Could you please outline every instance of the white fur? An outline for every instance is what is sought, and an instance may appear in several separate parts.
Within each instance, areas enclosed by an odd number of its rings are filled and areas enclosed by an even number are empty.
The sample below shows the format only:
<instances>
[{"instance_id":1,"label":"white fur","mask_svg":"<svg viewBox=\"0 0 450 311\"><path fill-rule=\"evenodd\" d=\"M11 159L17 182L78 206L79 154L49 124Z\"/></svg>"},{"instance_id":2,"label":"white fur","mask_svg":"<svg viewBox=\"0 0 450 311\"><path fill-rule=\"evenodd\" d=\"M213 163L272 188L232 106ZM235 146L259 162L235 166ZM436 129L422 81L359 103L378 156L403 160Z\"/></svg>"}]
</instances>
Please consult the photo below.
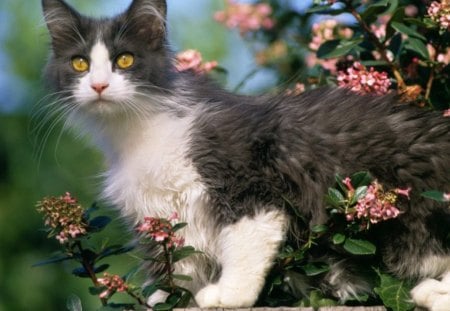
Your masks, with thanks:
<instances>
[{"instance_id":1,"label":"white fur","mask_svg":"<svg viewBox=\"0 0 450 311\"><path fill-rule=\"evenodd\" d=\"M417 306L424 307L431 311L450 311L450 271L447 271L442 277L440 281L435 279L431 279L429 278L422 281L411 291L411 295L414 302Z\"/></svg>"},{"instance_id":2,"label":"white fur","mask_svg":"<svg viewBox=\"0 0 450 311\"><path fill-rule=\"evenodd\" d=\"M209 285L198 292L194 299L201 308L212 307L251 307L255 302L264 284L266 275L272 264L281 242L285 237L287 222L285 215L277 211L270 212L262 212L253 217L244 217L238 222L225 228L218 237L217 243L219 248L219 259L222 266L222 275L217 283Z\"/></svg>"}]
</instances>

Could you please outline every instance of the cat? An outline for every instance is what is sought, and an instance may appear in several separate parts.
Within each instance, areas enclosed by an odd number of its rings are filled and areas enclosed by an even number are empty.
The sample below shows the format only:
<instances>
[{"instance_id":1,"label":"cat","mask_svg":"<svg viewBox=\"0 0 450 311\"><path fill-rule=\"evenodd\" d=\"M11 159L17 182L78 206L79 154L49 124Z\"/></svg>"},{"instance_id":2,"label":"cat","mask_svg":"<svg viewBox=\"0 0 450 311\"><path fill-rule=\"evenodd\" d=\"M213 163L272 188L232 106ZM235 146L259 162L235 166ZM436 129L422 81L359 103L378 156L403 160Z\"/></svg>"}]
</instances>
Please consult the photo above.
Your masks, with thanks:
<instances>
[{"instance_id":1,"label":"cat","mask_svg":"<svg viewBox=\"0 0 450 311\"><path fill-rule=\"evenodd\" d=\"M147 216L166 217L176 210L182 220L190 224L182 230L186 243L205 253L179 262L176 272L191 275L195 281L186 284L195 295L195 303L201 307L249 307L255 304L281 245L297 231L311 228L328 220L323 197L337 172L344 176L360 170L367 170L383 184L394 187L411 187L411 199L400 206L402 213L398 218L386 222L380 240L384 264L398 277L418 281L412 293L415 304L434 310L450 310L450 250L445 241L450 225L450 209L419 196L423 190L448 190L450 183L450 121L440 114L399 103L395 96L361 96L339 88L320 88L298 96L274 95L248 96L232 94L218 87L205 76L175 71L173 56L167 43L166 20L166 0L134 0L125 12L113 18L93 18L82 15L62 0L42 0L44 15L51 39L51 51L44 77L57 95L56 102L64 112L70 125L92 138L92 143L103 152L108 169L104 174L103 197L120 209L123 217L137 223ZM351 278L342 262L335 262L324 281L337 297L344 300L358 292L370 290L367 285ZM309 228L299 228L296 212L306 220ZM297 211L285 206L286 199ZM162 297L150 297L153 303Z\"/></svg>"}]
</instances>

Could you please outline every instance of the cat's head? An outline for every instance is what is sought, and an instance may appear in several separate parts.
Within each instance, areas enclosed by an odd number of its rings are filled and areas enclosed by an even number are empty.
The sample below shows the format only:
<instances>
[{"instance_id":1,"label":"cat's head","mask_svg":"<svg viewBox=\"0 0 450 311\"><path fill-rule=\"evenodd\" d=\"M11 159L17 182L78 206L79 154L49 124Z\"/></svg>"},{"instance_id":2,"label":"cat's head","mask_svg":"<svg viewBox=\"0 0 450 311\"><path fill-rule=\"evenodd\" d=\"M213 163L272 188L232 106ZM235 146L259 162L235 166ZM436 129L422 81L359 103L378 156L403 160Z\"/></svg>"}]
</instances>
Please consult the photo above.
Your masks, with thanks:
<instances>
[{"instance_id":1,"label":"cat's head","mask_svg":"<svg viewBox=\"0 0 450 311\"><path fill-rule=\"evenodd\" d=\"M166 46L166 0L134 0L125 12L113 18L91 18L82 15L62 0L42 0L43 9L46 23L50 34L52 51L45 73L46 79L54 88L56 93L60 95L61 101L71 105L78 110L86 110L90 113L114 113L126 110L141 98L162 92L168 88L171 74L171 63Z\"/></svg>"}]
</instances>

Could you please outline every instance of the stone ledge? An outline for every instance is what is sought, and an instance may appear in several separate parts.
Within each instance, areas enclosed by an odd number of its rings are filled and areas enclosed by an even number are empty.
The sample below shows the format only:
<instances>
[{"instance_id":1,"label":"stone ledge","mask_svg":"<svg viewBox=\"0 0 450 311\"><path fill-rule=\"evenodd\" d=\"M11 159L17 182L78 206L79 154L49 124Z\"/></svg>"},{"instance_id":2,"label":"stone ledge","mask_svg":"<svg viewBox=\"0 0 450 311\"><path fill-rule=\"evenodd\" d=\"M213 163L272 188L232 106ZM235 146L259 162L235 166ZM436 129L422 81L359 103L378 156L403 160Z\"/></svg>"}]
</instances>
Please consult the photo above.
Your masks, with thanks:
<instances>
[{"instance_id":1,"label":"stone ledge","mask_svg":"<svg viewBox=\"0 0 450 311\"><path fill-rule=\"evenodd\" d=\"M199 308L173 309L176 311L224 311L228 310L241 311L388 311L384 306L377 306L365 307L359 306L355 307L337 306L332 307L322 307L316 310L311 307L289 307L267 308L241 308L231 309L217 308L205 309Z\"/></svg>"}]
</instances>

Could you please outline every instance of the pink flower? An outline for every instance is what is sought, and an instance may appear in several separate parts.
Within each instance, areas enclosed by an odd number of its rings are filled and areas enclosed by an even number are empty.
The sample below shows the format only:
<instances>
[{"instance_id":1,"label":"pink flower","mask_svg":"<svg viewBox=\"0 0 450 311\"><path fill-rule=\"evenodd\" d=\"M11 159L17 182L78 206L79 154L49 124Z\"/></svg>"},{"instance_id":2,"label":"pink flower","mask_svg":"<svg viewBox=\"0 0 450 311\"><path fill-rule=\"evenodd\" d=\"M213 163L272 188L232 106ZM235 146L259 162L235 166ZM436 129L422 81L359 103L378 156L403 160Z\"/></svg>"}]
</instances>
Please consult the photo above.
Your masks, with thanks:
<instances>
[{"instance_id":1,"label":"pink flower","mask_svg":"<svg viewBox=\"0 0 450 311\"><path fill-rule=\"evenodd\" d=\"M350 177L347 177L343 180L342 181L349 191L354 191L354 187L352 186Z\"/></svg>"},{"instance_id":2,"label":"pink flower","mask_svg":"<svg viewBox=\"0 0 450 311\"><path fill-rule=\"evenodd\" d=\"M293 89L290 89L286 90L286 95L290 95L297 96L301 94L305 91L305 85L302 83L296 83Z\"/></svg>"},{"instance_id":3,"label":"pink flower","mask_svg":"<svg viewBox=\"0 0 450 311\"><path fill-rule=\"evenodd\" d=\"M367 229L368 225L395 218L401 213L395 205L397 198L397 194L408 196L410 189L396 189L393 191L384 192L382 185L375 181L368 186L365 196L359 199L354 208L350 208L346 213L346 219L353 222L355 219L360 219L364 225L362 228Z\"/></svg>"},{"instance_id":4,"label":"pink flower","mask_svg":"<svg viewBox=\"0 0 450 311\"><path fill-rule=\"evenodd\" d=\"M450 109L446 109L445 111L444 109L443 116L446 117L450 117Z\"/></svg>"},{"instance_id":5,"label":"pink flower","mask_svg":"<svg viewBox=\"0 0 450 311\"><path fill-rule=\"evenodd\" d=\"M363 65L358 62L354 62L353 66L348 68L344 71L339 71L337 77L338 85L341 87L345 87L355 92L363 94L372 94L379 95L386 94L388 90L391 83L388 76L386 72L381 72L375 71L373 67L370 68L369 71Z\"/></svg>"},{"instance_id":6,"label":"pink flower","mask_svg":"<svg viewBox=\"0 0 450 311\"><path fill-rule=\"evenodd\" d=\"M108 288L101 293L100 292L99 297L103 299L108 297L109 296L110 296L116 292L125 292L128 290L128 286L125 282L120 276L116 275L111 275L107 273L104 273L104 277L102 278L97 278L97 282L101 285L102 285Z\"/></svg>"},{"instance_id":7,"label":"pink flower","mask_svg":"<svg viewBox=\"0 0 450 311\"><path fill-rule=\"evenodd\" d=\"M180 72L191 70L198 74L203 74L209 72L218 66L217 61L203 63L202 57L201 53L192 49L191 49L178 53L176 57L176 63L175 68Z\"/></svg>"},{"instance_id":8,"label":"pink flower","mask_svg":"<svg viewBox=\"0 0 450 311\"><path fill-rule=\"evenodd\" d=\"M446 201L450 201L450 193L444 193L443 196L443 200Z\"/></svg>"},{"instance_id":9,"label":"pink flower","mask_svg":"<svg viewBox=\"0 0 450 311\"><path fill-rule=\"evenodd\" d=\"M223 24L229 28L238 28L242 35L251 31L256 31L262 29L270 29L274 27L275 21L270 16L272 13L272 8L267 3L253 4L246 4L248 3L241 4L231 0L226 0L226 7L224 11L219 11L214 14L214 19L218 22Z\"/></svg>"},{"instance_id":10,"label":"pink flower","mask_svg":"<svg viewBox=\"0 0 450 311\"><path fill-rule=\"evenodd\" d=\"M442 1L442 4L437 1L433 1L428 8L427 12L431 19L439 24L441 29L448 30L450 30L450 2L446 1Z\"/></svg>"},{"instance_id":11,"label":"pink flower","mask_svg":"<svg viewBox=\"0 0 450 311\"><path fill-rule=\"evenodd\" d=\"M179 217L177 212L174 212L168 219L149 217L144 217L144 222L138 225L136 229L139 233L143 233L145 237L149 238L154 241L160 244L167 245L168 248L175 248L180 247L184 245L184 238L177 236L173 230L173 226L171 222L177 221Z\"/></svg>"},{"instance_id":12,"label":"pink flower","mask_svg":"<svg viewBox=\"0 0 450 311\"><path fill-rule=\"evenodd\" d=\"M400 195L407 197L409 199L410 197L409 196L411 189L411 187L409 187L405 189L401 189L399 188L395 189L395 192Z\"/></svg>"},{"instance_id":13,"label":"pink flower","mask_svg":"<svg viewBox=\"0 0 450 311\"><path fill-rule=\"evenodd\" d=\"M51 231L50 235L55 237L62 245L86 233L87 229L87 225L84 214L85 212L83 208L78 204L76 199L72 197L70 193L66 192L63 196L57 197L47 197L45 198L37 204L37 210L44 214L44 222L46 226L50 227Z\"/></svg>"}]
</instances>

